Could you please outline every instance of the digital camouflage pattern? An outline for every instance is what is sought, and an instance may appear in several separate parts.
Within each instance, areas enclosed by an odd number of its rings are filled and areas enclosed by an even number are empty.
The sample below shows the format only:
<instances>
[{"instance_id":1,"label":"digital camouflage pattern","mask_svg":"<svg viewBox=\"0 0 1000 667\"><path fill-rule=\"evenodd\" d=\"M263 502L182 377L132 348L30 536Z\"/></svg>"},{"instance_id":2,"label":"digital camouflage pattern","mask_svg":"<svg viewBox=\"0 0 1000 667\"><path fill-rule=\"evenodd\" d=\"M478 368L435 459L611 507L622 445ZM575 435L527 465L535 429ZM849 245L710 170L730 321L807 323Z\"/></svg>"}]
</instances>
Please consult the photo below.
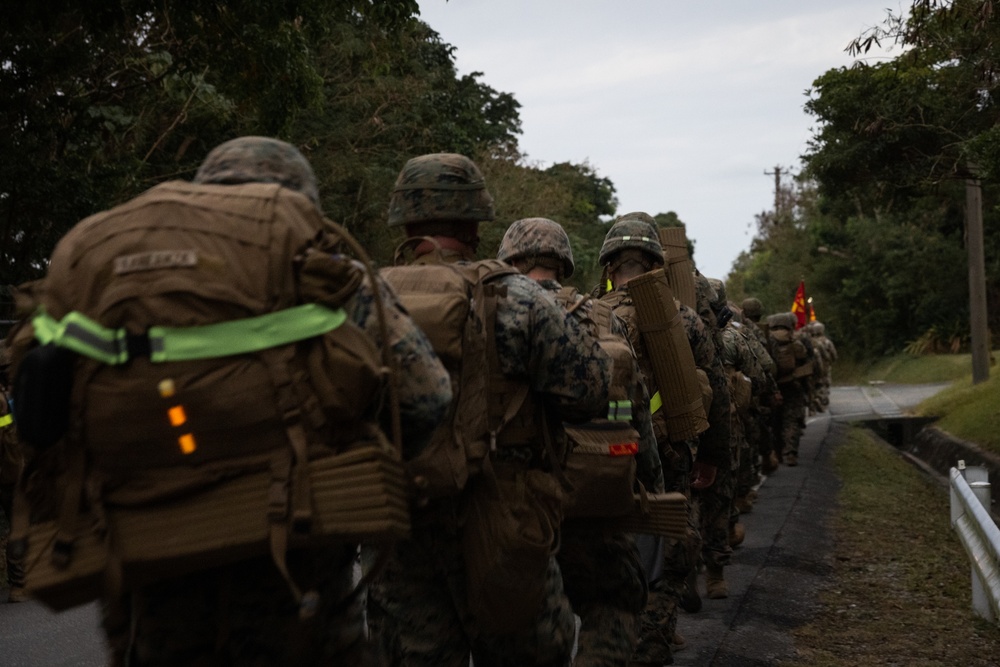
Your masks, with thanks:
<instances>
[{"instance_id":1,"label":"digital camouflage pattern","mask_svg":"<svg viewBox=\"0 0 1000 667\"><path fill-rule=\"evenodd\" d=\"M319 195L315 176L310 164L297 148L285 142L272 138L256 136L246 136L227 141L213 149L202 163L193 179L194 183L229 185L248 183L275 183L305 195L319 208Z\"/></svg>"},{"instance_id":2,"label":"digital camouflage pattern","mask_svg":"<svg viewBox=\"0 0 1000 667\"><path fill-rule=\"evenodd\" d=\"M463 559L461 505L455 502L432 501L432 505L416 517L412 538L396 545L381 575L370 591L368 620L372 638L379 646L381 665L410 667L469 667L470 654L477 666L498 667L540 666L565 667L571 652L575 633L573 610L563 588L562 574L555 559L551 560L545 583L545 602L534 620L525 624L524 631L499 636L479 624L468 608L465 567Z\"/></svg>"},{"instance_id":3,"label":"digital camouflage pattern","mask_svg":"<svg viewBox=\"0 0 1000 667\"><path fill-rule=\"evenodd\" d=\"M391 552L387 568L370 589L369 621L383 657L389 665L466 667L471 653L477 666L534 665L560 667L568 662L575 631L575 621L554 556L551 560L545 584L546 594L537 619L522 631L500 636L471 616L468 609L461 541L466 503L478 480L472 480L459 497L436 500L414 517L413 539L397 545ZM495 326L495 351L500 371L505 377L523 380L546 404L556 421L585 421L605 411L611 364L595 338L566 313L537 283L520 274L501 276L492 282L506 290L506 297L498 299ZM432 263L442 258L442 253L417 257L413 263ZM527 459L521 462L534 467L538 461Z\"/></svg>"},{"instance_id":4,"label":"digital camouflage pattern","mask_svg":"<svg viewBox=\"0 0 1000 667\"><path fill-rule=\"evenodd\" d=\"M655 221L651 216L642 212L634 212L617 217L606 235L599 254L599 262L602 266L606 266L615 254L623 250L632 249L641 251L647 255L655 262L663 264L663 250L659 238Z\"/></svg>"},{"instance_id":5,"label":"digital camouflage pattern","mask_svg":"<svg viewBox=\"0 0 1000 667\"><path fill-rule=\"evenodd\" d=\"M463 155L448 153L437 153L412 158L405 165L396 180L389 205L388 222L389 227L428 222L476 222L494 220L494 206L492 197L486 189L484 177L475 163Z\"/></svg>"},{"instance_id":6,"label":"digital camouflage pattern","mask_svg":"<svg viewBox=\"0 0 1000 667\"><path fill-rule=\"evenodd\" d=\"M557 560L562 570L564 585L574 611L581 619L578 638L578 649L573 665L585 667L616 667L627 664L636 648L639 632L639 615L647 601L646 579L633 536L609 529L594 528L583 519L564 523ZM633 409L632 425L640 435L636 477L651 491L662 491L664 486L663 475L649 413L649 396L640 379L640 371L636 367L634 375L636 381L629 394ZM592 307L587 303L573 310L573 318L588 326ZM611 328L614 334L627 341L628 337L624 322L613 316ZM558 293L563 287L558 281L543 280L538 283L551 293ZM577 301L585 297L576 294Z\"/></svg>"},{"instance_id":7,"label":"digital camouflage pattern","mask_svg":"<svg viewBox=\"0 0 1000 667\"><path fill-rule=\"evenodd\" d=\"M650 585L647 603L640 616L640 636L632 664L665 664L672 659L670 644L675 632L679 604L688 575L696 565L701 546L698 516L694 506L689 504L688 523L688 538L684 540L665 540L663 560L664 566L661 578ZM661 415L653 415L653 427L663 468L664 487L667 492L679 492L691 499L690 483L694 453L691 445L685 442L671 443L667 437L667 431ZM630 341L635 349L641 375L649 393L670 388L661 388L656 384L648 351L639 331L636 311L626 283L601 297L603 301L609 303L623 322Z\"/></svg>"},{"instance_id":8,"label":"digital camouflage pattern","mask_svg":"<svg viewBox=\"0 0 1000 667\"><path fill-rule=\"evenodd\" d=\"M543 259L557 260L561 268L560 280L570 277L575 268L571 244L568 236L562 226L552 220L544 218L527 218L513 222L505 233L498 250L497 259L509 263L517 263L520 270L525 273L533 267L536 260Z\"/></svg>"},{"instance_id":9,"label":"digital camouflage pattern","mask_svg":"<svg viewBox=\"0 0 1000 667\"><path fill-rule=\"evenodd\" d=\"M396 389L399 396L404 458L411 458L417 454L446 414L452 398L450 377L438 359L427 337L412 321L393 292L381 278L376 277L387 320L388 341L384 342L375 303L375 294L366 275L356 292L343 306L351 321L361 327L372 341L380 347L387 342L395 362L397 373ZM389 414L383 414L383 430L390 433Z\"/></svg>"},{"instance_id":10,"label":"digital camouflage pattern","mask_svg":"<svg viewBox=\"0 0 1000 667\"><path fill-rule=\"evenodd\" d=\"M759 321L763 314L763 306L759 299L752 297L748 297L741 302L741 307L744 317L755 323Z\"/></svg>"}]
</instances>

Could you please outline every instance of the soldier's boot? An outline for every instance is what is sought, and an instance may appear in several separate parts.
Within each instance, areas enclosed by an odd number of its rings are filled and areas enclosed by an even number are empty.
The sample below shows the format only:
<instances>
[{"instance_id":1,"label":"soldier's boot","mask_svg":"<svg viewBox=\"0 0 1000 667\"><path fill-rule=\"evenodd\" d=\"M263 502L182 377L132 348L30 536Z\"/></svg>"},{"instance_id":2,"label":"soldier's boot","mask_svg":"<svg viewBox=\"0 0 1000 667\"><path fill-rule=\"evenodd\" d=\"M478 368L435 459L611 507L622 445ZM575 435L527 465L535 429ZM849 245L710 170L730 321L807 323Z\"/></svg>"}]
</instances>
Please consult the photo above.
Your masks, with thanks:
<instances>
[{"instance_id":1,"label":"soldier's boot","mask_svg":"<svg viewBox=\"0 0 1000 667\"><path fill-rule=\"evenodd\" d=\"M676 652L684 649L687 645L686 639L679 632L675 630L672 638L670 643L672 652Z\"/></svg>"},{"instance_id":2,"label":"soldier's boot","mask_svg":"<svg viewBox=\"0 0 1000 667\"><path fill-rule=\"evenodd\" d=\"M773 474L778 468L780 464L780 460L777 453L773 450L769 452L769 453L767 458L762 467L766 475L767 474Z\"/></svg>"},{"instance_id":3,"label":"soldier's boot","mask_svg":"<svg viewBox=\"0 0 1000 667\"><path fill-rule=\"evenodd\" d=\"M753 508L754 499L752 495L755 495L752 490L745 495L739 497L734 501L734 505L737 511L741 514L745 514L751 512Z\"/></svg>"},{"instance_id":4,"label":"soldier's boot","mask_svg":"<svg viewBox=\"0 0 1000 667\"><path fill-rule=\"evenodd\" d=\"M797 466L798 462L798 458L797 453L791 452L785 454L784 460L785 465L792 467Z\"/></svg>"},{"instance_id":5,"label":"soldier's boot","mask_svg":"<svg viewBox=\"0 0 1000 667\"><path fill-rule=\"evenodd\" d=\"M698 591L697 584L698 571L697 568L692 568L686 580L684 588L680 600L680 605L683 610L689 613L696 613L702 609L702 601Z\"/></svg>"},{"instance_id":6,"label":"soldier's boot","mask_svg":"<svg viewBox=\"0 0 1000 667\"><path fill-rule=\"evenodd\" d=\"M29 599L24 587L25 581L24 561L26 552L26 544L23 540L8 542L6 554L7 560L7 574L10 587L8 602L22 602Z\"/></svg>"},{"instance_id":7,"label":"soldier's boot","mask_svg":"<svg viewBox=\"0 0 1000 667\"><path fill-rule=\"evenodd\" d=\"M734 548L742 544L745 538L745 526L741 523L738 522L730 525L728 538L730 546Z\"/></svg>"},{"instance_id":8,"label":"soldier's boot","mask_svg":"<svg viewBox=\"0 0 1000 667\"><path fill-rule=\"evenodd\" d=\"M710 599L723 599L728 597L728 586L724 578L723 571L723 567L709 565L706 570L706 579L707 597Z\"/></svg>"}]
</instances>

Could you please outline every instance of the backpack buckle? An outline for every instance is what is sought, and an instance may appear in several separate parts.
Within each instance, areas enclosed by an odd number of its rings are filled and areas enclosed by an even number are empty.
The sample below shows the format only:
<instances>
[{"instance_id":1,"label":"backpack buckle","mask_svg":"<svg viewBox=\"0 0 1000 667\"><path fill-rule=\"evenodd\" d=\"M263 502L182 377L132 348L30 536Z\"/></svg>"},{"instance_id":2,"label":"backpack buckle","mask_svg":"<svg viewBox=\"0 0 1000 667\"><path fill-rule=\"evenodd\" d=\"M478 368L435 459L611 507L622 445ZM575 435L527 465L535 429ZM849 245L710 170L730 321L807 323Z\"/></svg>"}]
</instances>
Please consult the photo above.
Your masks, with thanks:
<instances>
[{"instance_id":1,"label":"backpack buckle","mask_svg":"<svg viewBox=\"0 0 1000 667\"><path fill-rule=\"evenodd\" d=\"M150 357L152 349L150 339L147 332L140 334L127 334L125 337L125 347L129 359L140 357Z\"/></svg>"}]
</instances>

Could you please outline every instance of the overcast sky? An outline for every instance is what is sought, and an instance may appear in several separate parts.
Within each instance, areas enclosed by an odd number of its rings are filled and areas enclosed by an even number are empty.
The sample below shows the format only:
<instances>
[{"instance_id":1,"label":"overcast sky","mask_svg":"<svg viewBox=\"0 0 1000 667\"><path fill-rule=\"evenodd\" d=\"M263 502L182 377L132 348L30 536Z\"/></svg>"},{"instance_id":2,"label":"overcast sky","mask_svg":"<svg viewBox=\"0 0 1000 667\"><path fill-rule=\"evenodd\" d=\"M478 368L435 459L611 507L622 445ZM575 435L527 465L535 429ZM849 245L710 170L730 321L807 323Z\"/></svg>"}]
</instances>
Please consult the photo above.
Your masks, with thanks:
<instances>
[{"instance_id":1,"label":"overcast sky","mask_svg":"<svg viewBox=\"0 0 1000 667\"><path fill-rule=\"evenodd\" d=\"M814 123L802 108L812 82L829 69L853 64L844 47L867 28L882 23L888 8L901 11L897 0L419 0L422 19L454 47L459 72L482 71L481 81L499 91L512 93L520 103L523 134L518 142L530 161L544 168L556 162L590 163L600 176L610 178L617 188L619 211L676 212L696 242L695 259L703 274L724 279L739 253L749 248L756 214L774 207L774 166L797 171Z\"/></svg>"}]
</instances>

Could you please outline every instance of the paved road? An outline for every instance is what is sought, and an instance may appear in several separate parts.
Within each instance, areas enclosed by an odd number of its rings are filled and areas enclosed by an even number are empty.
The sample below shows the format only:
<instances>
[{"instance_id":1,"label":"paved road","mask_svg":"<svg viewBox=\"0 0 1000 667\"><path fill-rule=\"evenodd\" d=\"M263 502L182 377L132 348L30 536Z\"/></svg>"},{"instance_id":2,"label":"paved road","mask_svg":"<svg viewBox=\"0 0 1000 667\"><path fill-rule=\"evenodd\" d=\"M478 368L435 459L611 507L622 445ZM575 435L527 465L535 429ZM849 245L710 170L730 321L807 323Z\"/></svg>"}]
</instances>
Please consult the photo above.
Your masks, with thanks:
<instances>
[{"instance_id":1,"label":"paved road","mask_svg":"<svg viewBox=\"0 0 1000 667\"><path fill-rule=\"evenodd\" d=\"M800 448L799 466L791 468L783 466L762 483L754 510L742 517L748 531L743 545L735 551L732 563L725 571L730 594L726 600L704 600L703 609L696 614L682 613L678 626L689 645L675 654L676 666L763 667L794 657L791 630L812 618L816 603L815 591L831 570L832 539L826 527L839 485L829 463L830 452L844 439L849 422L898 416L948 385L881 385L833 388L829 413L810 418Z\"/></svg>"},{"instance_id":2,"label":"paved road","mask_svg":"<svg viewBox=\"0 0 1000 667\"><path fill-rule=\"evenodd\" d=\"M731 595L725 600L705 600L702 612L682 615L678 626L689 645L675 654L676 665L733 667L768 666L780 659L792 657L791 629L812 617L816 588L832 568L829 559L833 548L825 525L839 485L828 463L830 452L843 438L849 421L896 416L947 385L873 385L861 387L835 387L831 394L830 413L810 418L800 449L799 467L782 467L763 482L754 512L743 516L748 535L725 572ZM54 615L35 602L16 604L0 604L0 663L6 667L94 667L106 664L95 604Z\"/></svg>"}]
</instances>

